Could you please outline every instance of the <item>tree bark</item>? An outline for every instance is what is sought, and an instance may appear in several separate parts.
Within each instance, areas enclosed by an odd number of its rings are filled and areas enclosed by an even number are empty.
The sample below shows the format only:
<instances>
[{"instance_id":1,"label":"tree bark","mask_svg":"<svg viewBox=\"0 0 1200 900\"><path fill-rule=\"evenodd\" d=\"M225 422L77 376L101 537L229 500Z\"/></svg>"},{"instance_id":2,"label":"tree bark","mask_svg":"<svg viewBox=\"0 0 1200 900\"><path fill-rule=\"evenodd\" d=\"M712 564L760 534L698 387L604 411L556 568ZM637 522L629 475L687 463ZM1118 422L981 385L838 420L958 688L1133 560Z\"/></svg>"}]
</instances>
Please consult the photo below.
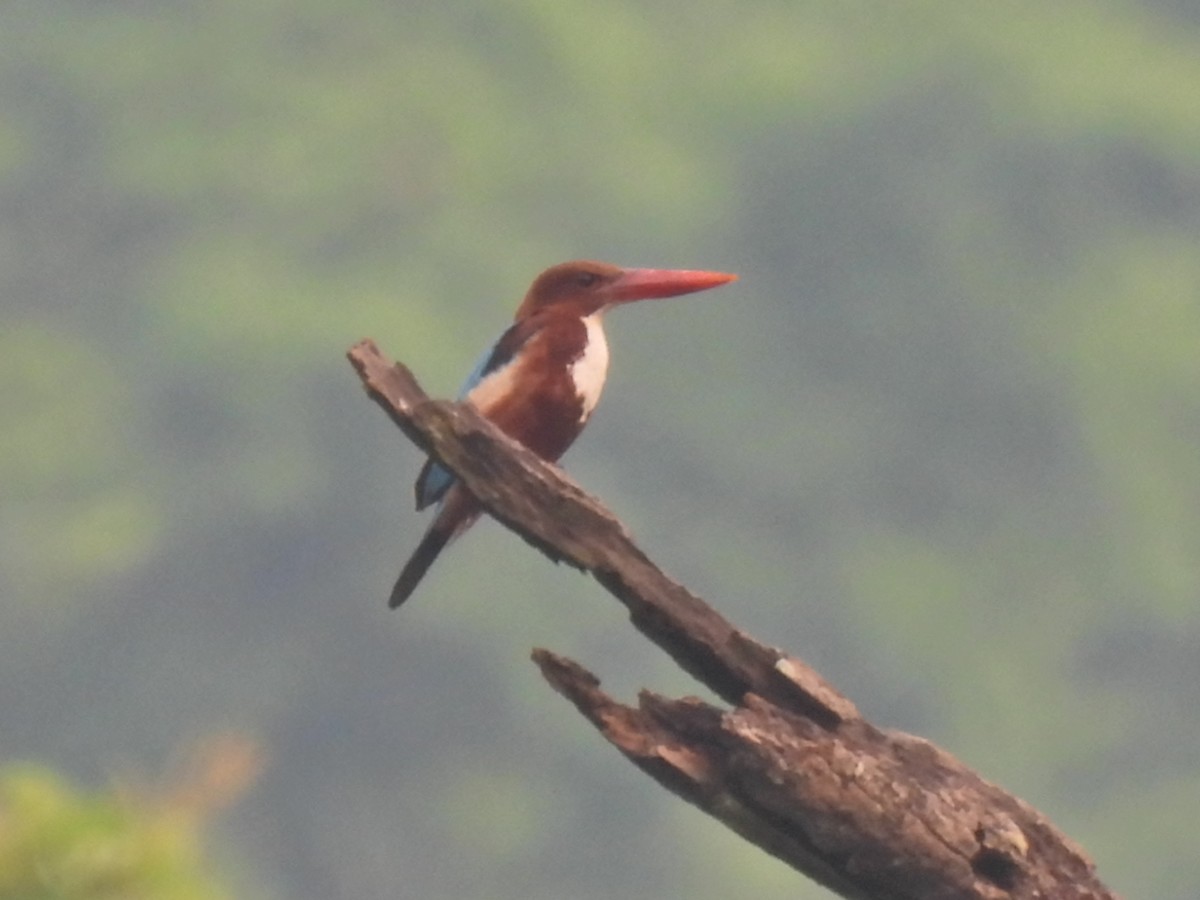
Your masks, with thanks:
<instances>
[{"instance_id":1,"label":"tree bark","mask_svg":"<svg viewBox=\"0 0 1200 900\"><path fill-rule=\"evenodd\" d=\"M546 678L624 755L654 779L754 843L843 897L901 900L1117 900L1096 877L1089 857L1034 808L985 780L943 750L918 737L872 726L851 702L802 661L751 638L655 566L636 545L622 523L560 471L501 433L469 406L430 400L407 369L384 358L372 342L363 340L347 354L369 394L412 441L455 473L493 516L551 558L589 572L628 609L633 625L730 706L727 710L693 698L671 699L643 690L637 708L623 705L604 693L597 678L575 662L539 648L532 655Z\"/></svg>"}]
</instances>

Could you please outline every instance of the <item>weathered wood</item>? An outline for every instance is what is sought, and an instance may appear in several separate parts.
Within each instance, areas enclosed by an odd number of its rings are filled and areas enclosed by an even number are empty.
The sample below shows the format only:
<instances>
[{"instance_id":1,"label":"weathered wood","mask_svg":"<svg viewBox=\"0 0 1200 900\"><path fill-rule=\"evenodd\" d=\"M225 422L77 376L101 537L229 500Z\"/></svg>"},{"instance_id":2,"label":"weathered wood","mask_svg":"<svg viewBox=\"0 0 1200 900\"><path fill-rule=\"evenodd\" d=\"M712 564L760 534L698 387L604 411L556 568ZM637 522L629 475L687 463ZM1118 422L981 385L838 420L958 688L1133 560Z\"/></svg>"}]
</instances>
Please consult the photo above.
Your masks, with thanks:
<instances>
[{"instance_id":1,"label":"weathered wood","mask_svg":"<svg viewBox=\"0 0 1200 900\"><path fill-rule=\"evenodd\" d=\"M493 516L552 558L591 572L628 610L635 626L732 707L726 710L693 698L674 700L643 691L638 708L622 705L601 690L597 678L576 663L541 649L533 654L544 675L611 743L653 778L746 838L844 897L884 900L1116 900L1097 879L1088 856L1031 807L987 781L926 740L871 726L848 700L806 664L750 637L661 571L643 554L620 521L561 472L506 437L469 407L428 399L408 370L385 359L372 342L363 341L347 354L371 396L415 443L456 473Z\"/></svg>"}]
</instances>

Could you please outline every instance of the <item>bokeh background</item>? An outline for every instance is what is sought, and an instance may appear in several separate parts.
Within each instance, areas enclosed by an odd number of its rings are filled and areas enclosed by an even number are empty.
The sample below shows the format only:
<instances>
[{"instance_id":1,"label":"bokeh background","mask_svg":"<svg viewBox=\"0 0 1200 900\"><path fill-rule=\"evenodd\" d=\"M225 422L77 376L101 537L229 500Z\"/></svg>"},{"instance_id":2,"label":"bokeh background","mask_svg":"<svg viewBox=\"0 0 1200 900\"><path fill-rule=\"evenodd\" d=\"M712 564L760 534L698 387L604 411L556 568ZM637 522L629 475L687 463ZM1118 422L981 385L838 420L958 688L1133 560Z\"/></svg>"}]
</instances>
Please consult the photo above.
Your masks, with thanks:
<instances>
[{"instance_id":1,"label":"bokeh background","mask_svg":"<svg viewBox=\"0 0 1200 900\"><path fill-rule=\"evenodd\" d=\"M650 784L541 682L527 655L536 644L578 656L615 692L699 690L627 626L617 605L589 579L550 564L493 522L455 546L399 615L383 609L392 578L424 527L409 493L421 457L364 396L343 352L365 335L411 366L433 394L450 395L541 268L568 258L738 271L743 280L718 292L620 310L609 318L613 365L605 400L565 466L623 517L661 565L755 635L810 660L880 724L928 736L1042 810L1093 854L1107 883L1133 898L1192 900L1200 894L1200 605L1200 5L1186 0L959 3L512 0L500 3L289 0L16 0L0 8L0 693L4 834L77 800L102 818L150 801L112 781L158 784L216 734L261 762L220 813L201 796L222 770L155 792L160 830L193 814L195 834L170 839L210 879L189 894L166 880L141 896L292 898L822 897L825 893ZM0 891L27 898L6 873L24 857L0 852Z\"/></svg>"}]
</instances>

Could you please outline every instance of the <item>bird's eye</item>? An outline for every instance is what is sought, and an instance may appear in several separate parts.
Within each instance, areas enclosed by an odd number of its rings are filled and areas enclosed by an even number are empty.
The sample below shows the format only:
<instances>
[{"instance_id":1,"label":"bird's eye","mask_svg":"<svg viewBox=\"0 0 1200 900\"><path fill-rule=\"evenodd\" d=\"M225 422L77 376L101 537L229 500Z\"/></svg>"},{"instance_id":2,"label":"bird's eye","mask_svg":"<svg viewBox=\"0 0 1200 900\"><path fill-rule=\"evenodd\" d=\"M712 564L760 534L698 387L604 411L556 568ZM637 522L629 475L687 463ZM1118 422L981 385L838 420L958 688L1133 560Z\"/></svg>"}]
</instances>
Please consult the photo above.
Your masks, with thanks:
<instances>
[{"instance_id":1,"label":"bird's eye","mask_svg":"<svg viewBox=\"0 0 1200 900\"><path fill-rule=\"evenodd\" d=\"M590 272L580 272L576 274L575 279L577 286L584 288L589 288L594 286L598 282L599 277L596 273Z\"/></svg>"}]
</instances>

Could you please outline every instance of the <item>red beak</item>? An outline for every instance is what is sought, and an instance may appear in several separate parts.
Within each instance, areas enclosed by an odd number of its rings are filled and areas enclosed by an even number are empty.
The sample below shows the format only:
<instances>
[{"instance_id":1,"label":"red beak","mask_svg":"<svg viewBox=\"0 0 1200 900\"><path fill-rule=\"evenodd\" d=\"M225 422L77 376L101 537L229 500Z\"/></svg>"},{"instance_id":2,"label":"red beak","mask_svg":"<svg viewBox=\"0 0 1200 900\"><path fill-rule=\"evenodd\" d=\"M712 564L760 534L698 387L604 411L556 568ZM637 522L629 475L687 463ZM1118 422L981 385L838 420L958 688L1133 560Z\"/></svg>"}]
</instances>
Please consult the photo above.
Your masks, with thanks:
<instances>
[{"instance_id":1,"label":"red beak","mask_svg":"<svg viewBox=\"0 0 1200 900\"><path fill-rule=\"evenodd\" d=\"M611 283L609 290L615 304L645 299L672 297L714 288L736 280L738 275L717 272L685 270L637 269L626 269L617 280Z\"/></svg>"}]
</instances>

